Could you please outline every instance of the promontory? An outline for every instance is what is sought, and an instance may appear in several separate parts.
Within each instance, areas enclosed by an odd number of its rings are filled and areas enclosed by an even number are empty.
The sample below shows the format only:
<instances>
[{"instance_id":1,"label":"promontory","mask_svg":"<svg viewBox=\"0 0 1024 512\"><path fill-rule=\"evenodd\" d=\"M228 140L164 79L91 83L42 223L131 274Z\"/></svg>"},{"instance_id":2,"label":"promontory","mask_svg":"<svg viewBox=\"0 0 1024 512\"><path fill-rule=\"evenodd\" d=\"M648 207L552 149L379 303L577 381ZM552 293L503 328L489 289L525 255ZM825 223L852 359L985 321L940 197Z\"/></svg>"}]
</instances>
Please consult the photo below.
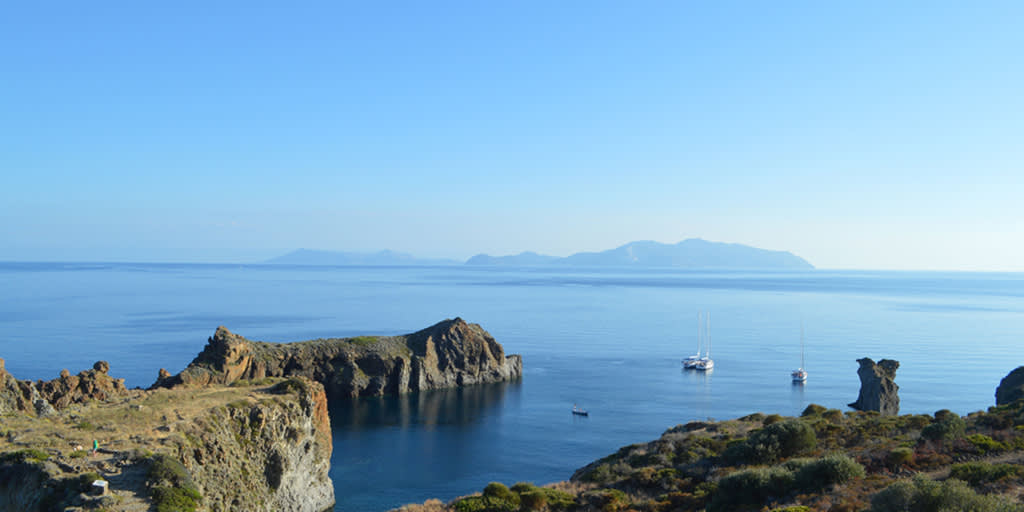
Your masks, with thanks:
<instances>
[{"instance_id":1,"label":"promontory","mask_svg":"<svg viewBox=\"0 0 1024 512\"><path fill-rule=\"evenodd\" d=\"M126 512L236 511L321 512L334 506L334 487L328 475L332 446L327 394L339 397L377 396L516 379L523 373L520 355L505 355L502 346L482 328L456 317L404 336L365 336L286 343L255 342L219 327L193 362L177 376L161 369L158 381L148 390L125 388L123 380L109 376L110 365L103 360L76 375L64 369L53 381L18 380L6 371L0 358L0 509L26 512L104 510Z\"/></svg>"}]
</instances>

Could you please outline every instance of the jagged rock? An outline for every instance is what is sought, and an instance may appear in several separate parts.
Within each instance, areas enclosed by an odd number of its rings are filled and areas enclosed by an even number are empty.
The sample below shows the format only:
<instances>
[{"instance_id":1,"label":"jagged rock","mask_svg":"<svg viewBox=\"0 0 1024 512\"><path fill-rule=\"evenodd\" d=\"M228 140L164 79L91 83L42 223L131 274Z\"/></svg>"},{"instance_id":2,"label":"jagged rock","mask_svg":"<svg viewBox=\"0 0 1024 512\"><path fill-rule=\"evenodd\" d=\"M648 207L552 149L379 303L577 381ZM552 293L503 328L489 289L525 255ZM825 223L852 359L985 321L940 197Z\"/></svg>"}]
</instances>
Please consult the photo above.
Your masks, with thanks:
<instances>
[{"instance_id":1,"label":"jagged rock","mask_svg":"<svg viewBox=\"0 0 1024 512\"><path fill-rule=\"evenodd\" d=\"M72 404L89 402L95 400L104 400L118 396L126 395L128 391L124 384L124 379L116 379L108 376L109 364L105 361L98 361L93 365L93 369L83 371L73 377L67 370L63 370L58 378L50 381L38 380L35 387L43 399L57 409L63 409ZM42 409L36 406L37 412Z\"/></svg>"},{"instance_id":2,"label":"jagged rock","mask_svg":"<svg viewBox=\"0 0 1024 512\"><path fill-rule=\"evenodd\" d=\"M521 377L522 361L519 355L505 355L502 346L478 324L470 324L459 318L444 321L417 332L402 336L361 337L338 339L324 339L284 344L251 341L220 326L204 349L183 372L174 376L161 374L153 387L204 386L212 383L227 384L244 379L258 379L266 377L303 376L324 384L328 395L347 397L393 395L419 391L510 380Z\"/></svg>"},{"instance_id":3,"label":"jagged rock","mask_svg":"<svg viewBox=\"0 0 1024 512\"><path fill-rule=\"evenodd\" d=\"M856 360L860 365L857 372L861 381L861 385L858 400L848 405L852 408L863 411L877 411L884 415L896 415L899 411L898 385L894 381L895 373L899 366L899 361L884 359L876 363L869 357Z\"/></svg>"},{"instance_id":4,"label":"jagged rock","mask_svg":"<svg viewBox=\"0 0 1024 512\"><path fill-rule=\"evenodd\" d=\"M1005 377L1001 381L996 390L995 396L997 405L1004 405L1015 401L1024 397L1024 366L1020 366L1012 371Z\"/></svg>"}]
</instances>

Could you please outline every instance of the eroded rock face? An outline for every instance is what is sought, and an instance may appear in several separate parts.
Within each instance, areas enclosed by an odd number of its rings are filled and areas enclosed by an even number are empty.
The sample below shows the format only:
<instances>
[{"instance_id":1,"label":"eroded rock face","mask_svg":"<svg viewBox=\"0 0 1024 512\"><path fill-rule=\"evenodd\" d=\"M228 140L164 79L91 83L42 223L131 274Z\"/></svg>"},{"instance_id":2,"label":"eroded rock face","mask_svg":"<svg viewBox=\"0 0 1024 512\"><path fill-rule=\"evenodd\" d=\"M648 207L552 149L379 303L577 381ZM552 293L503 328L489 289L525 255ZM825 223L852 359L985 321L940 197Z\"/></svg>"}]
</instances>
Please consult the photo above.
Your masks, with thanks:
<instances>
[{"instance_id":1,"label":"eroded rock face","mask_svg":"<svg viewBox=\"0 0 1024 512\"><path fill-rule=\"evenodd\" d=\"M899 361L883 359L876 364L870 357L856 360L860 365L857 372L861 382L858 400L848 406L861 411L877 411L884 415L895 415L899 413L899 402L898 391L899 387L894 381L895 373L899 366Z\"/></svg>"},{"instance_id":2,"label":"eroded rock face","mask_svg":"<svg viewBox=\"0 0 1024 512\"><path fill-rule=\"evenodd\" d=\"M1015 369L1002 379L996 390L995 396L997 405L1002 405L1014 402L1019 399L1024 398L1024 365Z\"/></svg>"},{"instance_id":3,"label":"eroded rock face","mask_svg":"<svg viewBox=\"0 0 1024 512\"><path fill-rule=\"evenodd\" d=\"M13 412L20 412L42 416L47 416L74 403L84 403L95 400L103 400L128 394L123 379L116 379L108 376L109 364L105 361L100 361L94 364L94 368L72 376L68 370L62 370L58 378L48 381L41 380L34 382L17 380L4 369L3 359L0 359L0 413Z\"/></svg>"},{"instance_id":4,"label":"eroded rock face","mask_svg":"<svg viewBox=\"0 0 1024 512\"><path fill-rule=\"evenodd\" d=\"M300 377L294 380L301 383L297 391L299 398L270 403L256 402L211 410L210 414L198 420L189 443L180 447L179 458L193 477L203 497L203 504L211 510L244 510L274 512L321 512L334 506L334 487L328 475L332 444L326 397L323 386L308 379Z\"/></svg>"},{"instance_id":5,"label":"eroded rock face","mask_svg":"<svg viewBox=\"0 0 1024 512\"><path fill-rule=\"evenodd\" d=\"M154 387L199 386L210 384L229 384L238 380L271 377L302 376L324 384L329 396L347 397L393 395L419 391L510 380L522 377L522 361L519 355L505 355L502 346L480 326L455 318L404 336L325 339L283 344L251 341L220 326L202 351L181 374L171 376L162 370Z\"/></svg>"}]
</instances>

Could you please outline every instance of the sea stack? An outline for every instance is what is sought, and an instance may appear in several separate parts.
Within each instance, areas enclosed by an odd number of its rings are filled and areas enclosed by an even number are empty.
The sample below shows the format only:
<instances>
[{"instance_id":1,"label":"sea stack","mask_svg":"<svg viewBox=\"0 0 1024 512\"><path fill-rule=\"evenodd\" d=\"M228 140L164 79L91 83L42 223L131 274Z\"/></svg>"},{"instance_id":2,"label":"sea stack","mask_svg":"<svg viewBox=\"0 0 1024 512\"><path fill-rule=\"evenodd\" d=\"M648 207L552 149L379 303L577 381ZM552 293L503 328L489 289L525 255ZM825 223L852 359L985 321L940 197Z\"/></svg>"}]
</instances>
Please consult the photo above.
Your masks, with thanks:
<instances>
[{"instance_id":1,"label":"sea stack","mask_svg":"<svg viewBox=\"0 0 1024 512\"><path fill-rule=\"evenodd\" d=\"M863 411L877 411L884 415L897 415L899 411L898 385L894 381L895 373L899 366L899 362L894 360L882 359L877 364L870 358L857 359L860 366L857 372L861 382L861 386L858 399L848 406Z\"/></svg>"},{"instance_id":2,"label":"sea stack","mask_svg":"<svg viewBox=\"0 0 1024 512\"><path fill-rule=\"evenodd\" d=\"M1002 379L995 392L996 405L1002 405L1011 403L1019 399L1024 398L1024 366L1019 366Z\"/></svg>"}]
</instances>

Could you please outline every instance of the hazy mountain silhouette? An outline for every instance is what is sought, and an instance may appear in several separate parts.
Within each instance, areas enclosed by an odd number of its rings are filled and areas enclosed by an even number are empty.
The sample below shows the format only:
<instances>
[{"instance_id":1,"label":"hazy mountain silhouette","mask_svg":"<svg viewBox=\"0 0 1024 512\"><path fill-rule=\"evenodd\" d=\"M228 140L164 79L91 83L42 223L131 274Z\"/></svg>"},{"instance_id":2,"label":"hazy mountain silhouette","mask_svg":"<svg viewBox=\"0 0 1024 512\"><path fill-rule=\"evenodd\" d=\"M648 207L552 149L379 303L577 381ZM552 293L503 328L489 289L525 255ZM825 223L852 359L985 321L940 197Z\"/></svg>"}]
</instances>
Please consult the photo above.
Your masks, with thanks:
<instances>
[{"instance_id":1,"label":"hazy mountain silhouette","mask_svg":"<svg viewBox=\"0 0 1024 512\"><path fill-rule=\"evenodd\" d=\"M772 251L739 244L713 242L700 239L688 239L675 244L667 244L651 241L641 241L631 242L616 248L598 252L581 252L562 258L527 252L512 256L494 257L483 254L470 258L466 263L473 265L547 265L645 267L710 268L735 269L814 269L813 265L802 258L787 251Z\"/></svg>"}]
</instances>

